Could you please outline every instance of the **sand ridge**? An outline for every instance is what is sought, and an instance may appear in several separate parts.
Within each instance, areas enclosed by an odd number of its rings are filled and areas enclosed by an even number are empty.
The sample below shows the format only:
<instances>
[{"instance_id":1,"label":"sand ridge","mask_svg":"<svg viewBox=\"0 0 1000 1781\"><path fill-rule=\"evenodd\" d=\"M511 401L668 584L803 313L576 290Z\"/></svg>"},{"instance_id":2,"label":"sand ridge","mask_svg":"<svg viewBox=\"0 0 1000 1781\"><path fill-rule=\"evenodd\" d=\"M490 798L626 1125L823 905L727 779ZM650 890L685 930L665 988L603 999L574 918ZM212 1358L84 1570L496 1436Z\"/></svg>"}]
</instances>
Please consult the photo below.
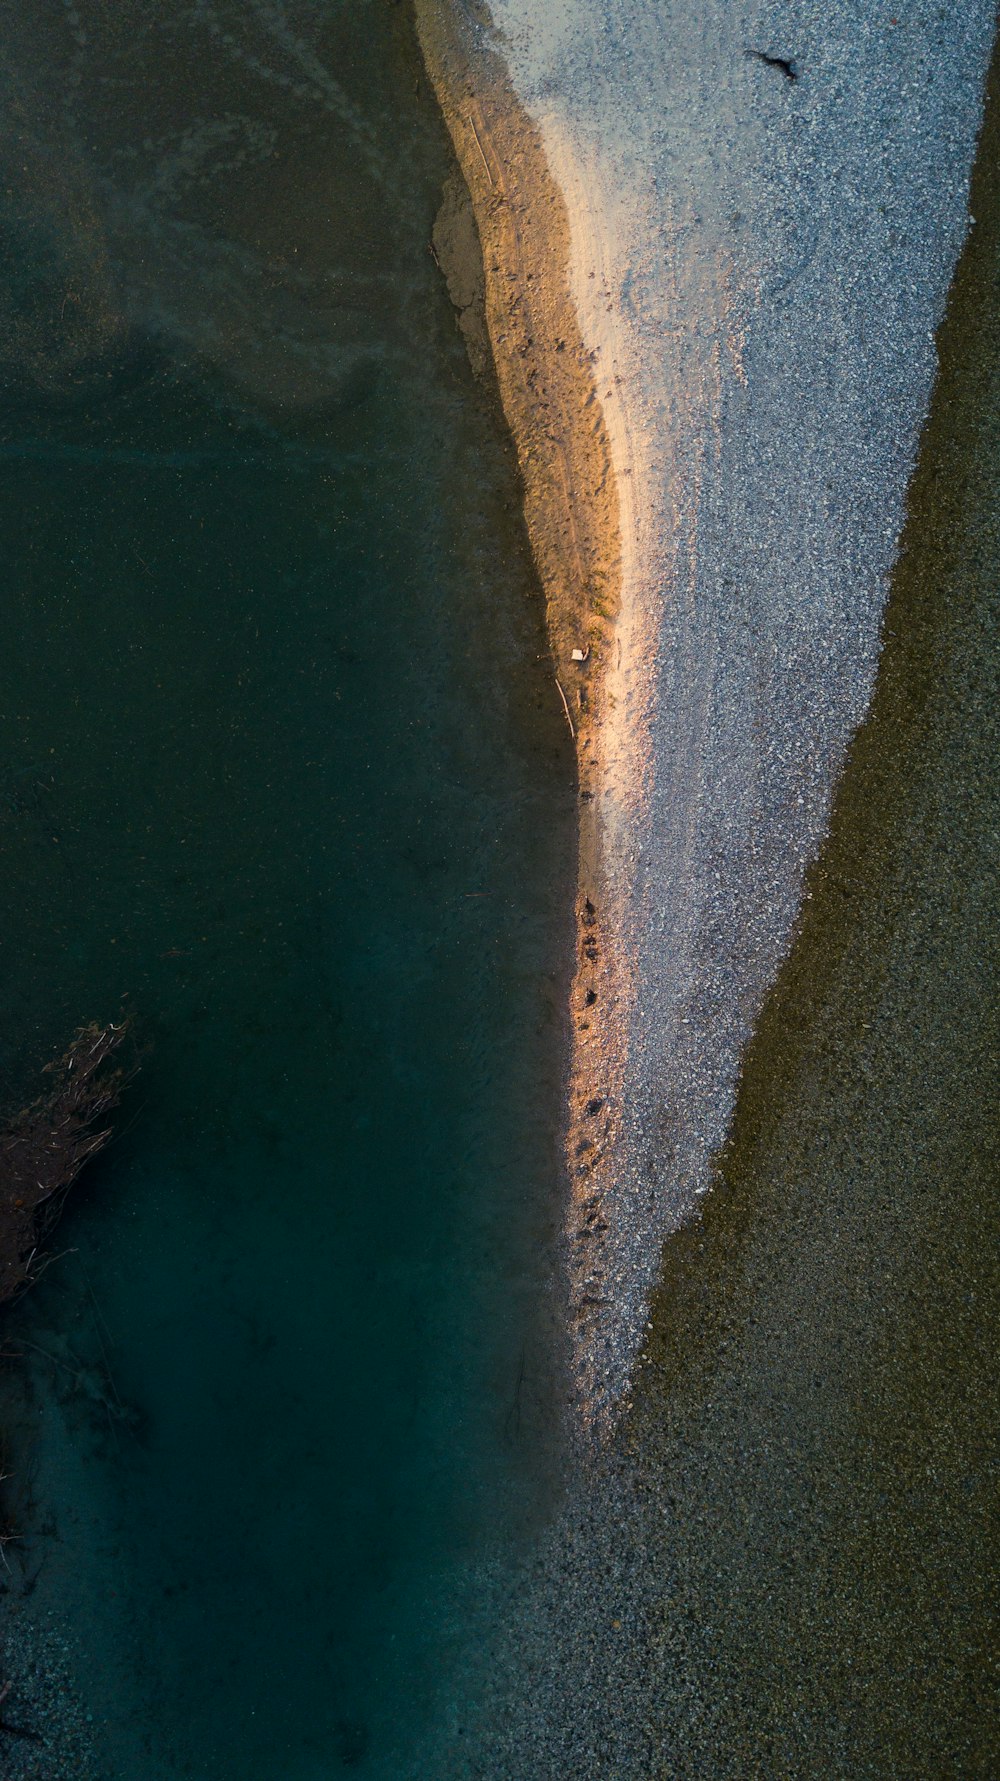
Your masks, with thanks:
<instances>
[{"instance_id":1,"label":"sand ridge","mask_svg":"<svg viewBox=\"0 0 1000 1781\"><path fill-rule=\"evenodd\" d=\"M629 1361L614 1330L622 1305L621 1280L614 1277L614 1247L647 1224L633 1209L623 1122L644 1064L635 1056L644 930L664 921L642 882L636 839L653 827L654 745L665 582L680 590L689 614L695 601L699 512L706 480L720 465L725 384L745 389L742 322L734 314L732 261L721 251L693 258L687 253L691 211L662 220L640 181L631 200L630 233L666 239L668 251L655 283L665 351L656 390L670 414L671 461L666 471L648 401L648 370L622 322L635 278L620 192L608 193L604 171L545 105L542 131L517 96L489 10L438 0L417 0L420 43L453 139L482 244L482 284L476 286L459 195L447 189L433 240L476 368L483 353L480 308L524 479L526 519L544 590L555 676L577 747L581 792L577 970L571 995L572 1037L566 1124L568 1285L579 1407L589 1421L618 1399ZM696 809L689 795L708 714L712 653L701 648L697 662L676 649L673 670L684 729L673 759L671 802L687 816L670 838L675 925L685 924ZM672 1109L655 1119L655 1143L669 1159L682 1116ZM634 1328L642 1266L629 1259L625 1289ZM581 646L589 655L582 666L571 657Z\"/></svg>"},{"instance_id":2,"label":"sand ridge","mask_svg":"<svg viewBox=\"0 0 1000 1781\"><path fill-rule=\"evenodd\" d=\"M480 369L484 345L481 312L520 466L528 528L543 588L555 686L577 749L580 798L578 964L571 996L573 1034L566 1141L570 1175L571 1299L582 1351L586 1344L584 1327L602 1301L589 1256L605 1228L594 1183L616 1134L625 1064L626 1013L634 988L627 950L621 946L622 914L615 910L614 835L625 827L624 809L640 795L641 773L620 773L622 642L618 628L623 544L635 531L629 472L624 492L615 472L624 455L594 378L595 352L583 344L569 282L571 245L566 203L535 128L518 102L500 55L459 10L431 2L417 5L422 48L453 138L479 232L484 276L477 276L460 194L449 185L434 231L433 249L449 285L474 368ZM635 458L634 444L625 441L624 456Z\"/></svg>"}]
</instances>

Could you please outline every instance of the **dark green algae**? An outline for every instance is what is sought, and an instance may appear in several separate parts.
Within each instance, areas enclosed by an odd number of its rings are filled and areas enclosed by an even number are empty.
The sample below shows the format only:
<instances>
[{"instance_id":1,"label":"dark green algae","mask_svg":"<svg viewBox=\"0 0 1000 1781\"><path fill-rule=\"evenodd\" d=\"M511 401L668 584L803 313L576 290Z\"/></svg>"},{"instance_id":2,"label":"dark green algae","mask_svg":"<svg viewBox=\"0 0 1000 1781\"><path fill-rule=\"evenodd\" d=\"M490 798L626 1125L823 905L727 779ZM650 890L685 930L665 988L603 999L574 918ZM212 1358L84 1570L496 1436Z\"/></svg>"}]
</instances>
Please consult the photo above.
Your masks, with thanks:
<instances>
[{"instance_id":1,"label":"dark green algae","mask_svg":"<svg viewBox=\"0 0 1000 1781\"><path fill-rule=\"evenodd\" d=\"M700 1218L669 1241L625 1441L661 1569L662 1595L643 1636L652 1742L662 1775L989 1776L1000 1762L996 1689L997 1316L998 1312L996 886L1000 789L997 772L997 597L1000 563L1000 70L994 61L970 204L974 219L938 337L940 371L914 477L885 623L884 650L872 709L849 754L822 855L809 874L802 926L748 1052L733 1131Z\"/></svg>"}]
</instances>

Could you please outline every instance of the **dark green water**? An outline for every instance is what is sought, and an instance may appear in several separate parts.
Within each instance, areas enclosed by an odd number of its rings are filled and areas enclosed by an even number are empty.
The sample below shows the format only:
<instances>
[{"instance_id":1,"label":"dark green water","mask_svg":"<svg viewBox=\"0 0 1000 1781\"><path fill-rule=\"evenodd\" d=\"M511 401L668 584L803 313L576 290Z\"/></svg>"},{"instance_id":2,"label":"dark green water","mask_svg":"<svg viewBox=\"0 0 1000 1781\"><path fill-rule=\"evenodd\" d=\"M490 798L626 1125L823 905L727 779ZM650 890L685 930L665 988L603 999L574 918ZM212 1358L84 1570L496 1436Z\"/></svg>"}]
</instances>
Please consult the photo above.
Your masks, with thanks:
<instances>
[{"instance_id":1,"label":"dark green water","mask_svg":"<svg viewBox=\"0 0 1000 1781\"><path fill-rule=\"evenodd\" d=\"M11 1092L87 1018L111 1018L126 998L150 1047L116 1142L80 1189L61 1233L69 1251L7 1327L34 1363L12 1367L6 1394L23 1405L22 1464L33 1479L37 1611L65 1613L73 1630L75 1680L92 1713L108 1777L306 1781L341 1771L393 1776L418 1759L423 1726L445 1710L449 1656L470 1635L475 1566L543 1514L554 1477L544 1293L555 1210L560 990L568 961L573 853L572 767L544 667L541 619L504 434L491 399L472 380L427 243L449 157L403 9L384 3L55 5L4 7L2 348L0 754L0 1057Z\"/></svg>"}]
</instances>

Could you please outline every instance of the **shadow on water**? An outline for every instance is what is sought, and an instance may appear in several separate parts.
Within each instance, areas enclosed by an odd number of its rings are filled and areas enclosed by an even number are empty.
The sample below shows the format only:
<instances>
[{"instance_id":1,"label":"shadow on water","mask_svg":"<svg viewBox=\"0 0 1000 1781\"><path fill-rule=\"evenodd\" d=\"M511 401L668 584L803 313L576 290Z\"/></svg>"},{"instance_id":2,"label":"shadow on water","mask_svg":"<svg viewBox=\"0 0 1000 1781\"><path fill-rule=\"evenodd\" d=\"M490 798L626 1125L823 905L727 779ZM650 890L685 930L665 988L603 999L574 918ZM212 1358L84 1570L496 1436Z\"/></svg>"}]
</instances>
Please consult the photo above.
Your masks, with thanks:
<instances>
[{"instance_id":1,"label":"shadow on water","mask_svg":"<svg viewBox=\"0 0 1000 1781\"><path fill-rule=\"evenodd\" d=\"M666 1508L663 1598L651 1638L650 1673L667 1676L666 1774L989 1775L995 1768L997 1390L994 1345L998 1305L996 1124L997 588L1000 577L1000 211L996 183L1000 98L995 64L970 204L977 221L962 257L939 338L940 367L885 623L885 647L873 709L850 754L823 855L810 875L802 928L749 1052L733 1134L701 1218L668 1243L650 1347L629 1435L645 1485Z\"/></svg>"},{"instance_id":2,"label":"shadow on water","mask_svg":"<svg viewBox=\"0 0 1000 1781\"><path fill-rule=\"evenodd\" d=\"M436 1711L473 1605L476 1565L544 1515L558 1471L549 1268L555 1220L561 1043L574 863L573 765L544 665L545 642L509 448L492 396L474 385L427 242L450 157L402 8L381 4L59 6L36 0L12 17L0 58L10 256L0 270L7 398L0 440L0 536L6 583L0 707L0 947L5 1003L2 1067L11 1087L61 1046L77 1021L133 1006L150 1049L120 1137L80 1191L63 1231L69 1251L9 1328L31 1360L5 1387L30 1442L44 1565L34 1601L66 1614L80 1648L75 1668L114 1774L136 1781L191 1775L296 1781L341 1768L393 1776Z\"/></svg>"}]
</instances>

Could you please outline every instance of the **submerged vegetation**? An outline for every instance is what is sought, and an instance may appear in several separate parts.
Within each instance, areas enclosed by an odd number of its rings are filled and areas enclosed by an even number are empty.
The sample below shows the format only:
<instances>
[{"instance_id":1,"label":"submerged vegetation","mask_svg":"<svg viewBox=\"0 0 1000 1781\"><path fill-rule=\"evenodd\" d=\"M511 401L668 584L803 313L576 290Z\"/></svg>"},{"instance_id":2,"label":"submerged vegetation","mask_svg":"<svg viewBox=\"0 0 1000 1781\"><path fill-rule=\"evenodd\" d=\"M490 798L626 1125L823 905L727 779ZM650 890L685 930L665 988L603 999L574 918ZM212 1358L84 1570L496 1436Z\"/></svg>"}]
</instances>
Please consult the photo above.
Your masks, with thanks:
<instances>
[{"instance_id":1,"label":"submerged vegetation","mask_svg":"<svg viewBox=\"0 0 1000 1781\"><path fill-rule=\"evenodd\" d=\"M41 1093L0 1127L0 1306L18 1296L37 1278L49 1259L45 1246L63 1208L67 1194L84 1166L105 1146L113 1131L109 1120L136 1066L123 1061L121 1049L131 1024L127 1017L117 1024L90 1023L79 1030L64 1053L43 1069L47 1081Z\"/></svg>"},{"instance_id":2,"label":"submerged vegetation","mask_svg":"<svg viewBox=\"0 0 1000 1781\"><path fill-rule=\"evenodd\" d=\"M78 1030L64 1052L44 1067L42 1091L0 1125L0 1307L7 1305L30 1287L53 1258L47 1246L70 1190L85 1165L102 1150L112 1135L111 1117L136 1069L134 1058L125 1058L121 1049L132 1028L128 1016L116 1024L89 1023ZM7 1556L8 1545L19 1549L31 1524L32 1471L23 1452L14 1470L6 1468L12 1442L5 1428L0 1447L0 1488L15 1479L0 1501L0 1564L5 1574L0 1591L23 1598L32 1592L40 1569L12 1568ZM16 1659L12 1670L6 1639L3 1651L4 1678L0 1687L0 1746L4 1751L4 1777L12 1777L9 1739L41 1746L45 1734L27 1724L11 1723L4 1715L4 1704L13 1688L19 1717L26 1701ZM3 1358L22 1359L21 1349L4 1350Z\"/></svg>"}]
</instances>

